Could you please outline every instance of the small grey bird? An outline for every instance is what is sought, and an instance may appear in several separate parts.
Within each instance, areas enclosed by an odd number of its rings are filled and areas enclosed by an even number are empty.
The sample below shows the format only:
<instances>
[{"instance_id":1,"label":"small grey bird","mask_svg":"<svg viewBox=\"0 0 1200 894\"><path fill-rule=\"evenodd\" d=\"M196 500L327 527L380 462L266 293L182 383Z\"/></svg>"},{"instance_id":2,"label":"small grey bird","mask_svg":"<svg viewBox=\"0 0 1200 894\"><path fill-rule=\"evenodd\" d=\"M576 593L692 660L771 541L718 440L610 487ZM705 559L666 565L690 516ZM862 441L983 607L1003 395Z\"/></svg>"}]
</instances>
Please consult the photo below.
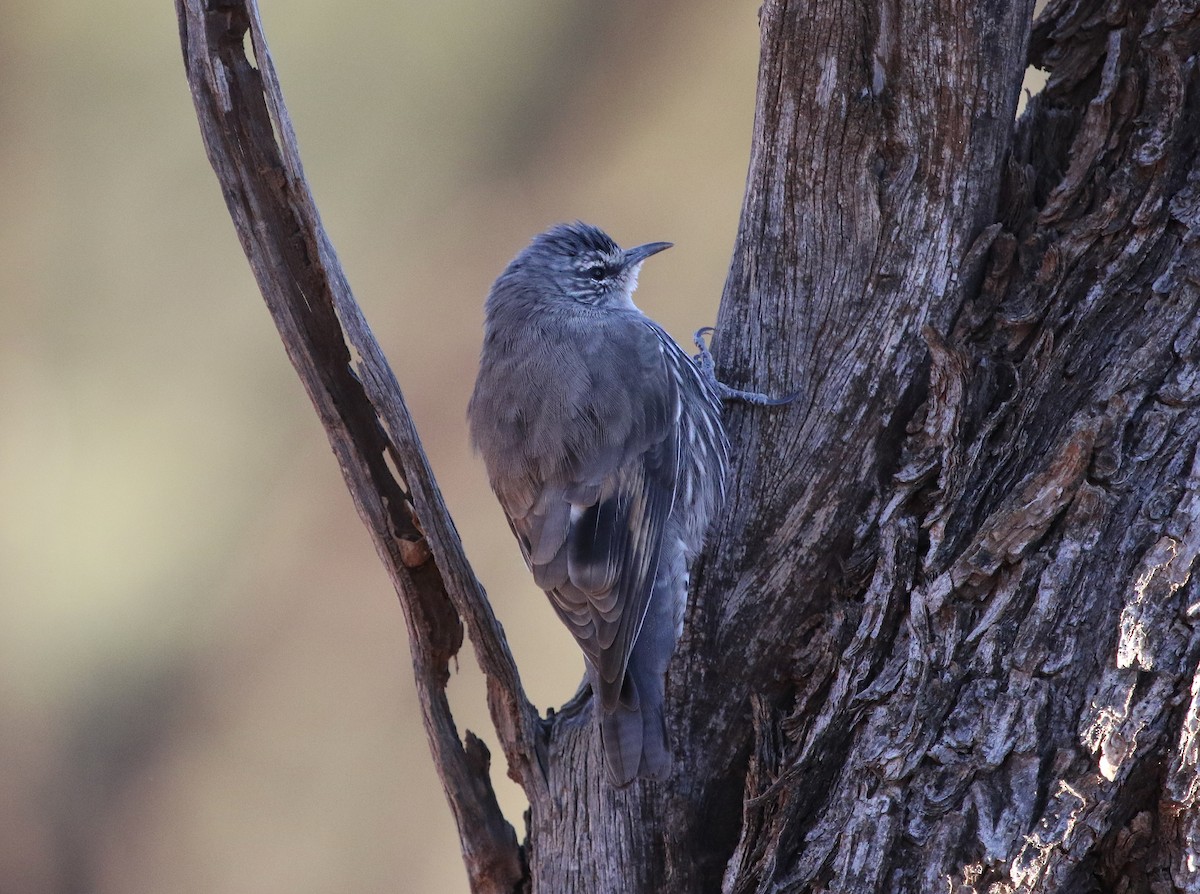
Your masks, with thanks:
<instances>
[{"instance_id":1,"label":"small grey bird","mask_svg":"<svg viewBox=\"0 0 1200 894\"><path fill-rule=\"evenodd\" d=\"M729 447L721 419L721 386L632 302L642 261L672 244L659 241L624 250L594 226L578 223L557 226L534 238L496 280L486 301L484 341L478 377L468 410L472 441L485 460L490 480L534 578L583 650L610 781L623 787L637 777L664 778L672 761L663 714L665 672L682 626L690 565L703 544L706 528L723 499Z\"/></svg>"}]
</instances>

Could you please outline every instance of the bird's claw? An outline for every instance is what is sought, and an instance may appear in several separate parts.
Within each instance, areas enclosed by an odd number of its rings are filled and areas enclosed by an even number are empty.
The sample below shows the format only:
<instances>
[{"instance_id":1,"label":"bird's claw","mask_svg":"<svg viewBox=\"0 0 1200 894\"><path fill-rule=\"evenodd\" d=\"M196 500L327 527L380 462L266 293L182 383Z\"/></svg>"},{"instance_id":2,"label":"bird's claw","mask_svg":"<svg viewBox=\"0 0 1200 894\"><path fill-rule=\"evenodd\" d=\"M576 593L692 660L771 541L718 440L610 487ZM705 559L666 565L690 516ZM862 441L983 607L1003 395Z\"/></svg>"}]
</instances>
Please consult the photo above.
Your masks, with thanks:
<instances>
[{"instance_id":1,"label":"bird's claw","mask_svg":"<svg viewBox=\"0 0 1200 894\"><path fill-rule=\"evenodd\" d=\"M704 337L714 332L714 327L707 326L698 329L694 335L693 341L699 351L694 358L702 376L711 384L723 400L736 400L753 405L770 407L788 405L801 396L799 391L782 398L774 398L762 393L737 389L720 382L716 377L714 360Z\"/></svg>"}]
</instances>

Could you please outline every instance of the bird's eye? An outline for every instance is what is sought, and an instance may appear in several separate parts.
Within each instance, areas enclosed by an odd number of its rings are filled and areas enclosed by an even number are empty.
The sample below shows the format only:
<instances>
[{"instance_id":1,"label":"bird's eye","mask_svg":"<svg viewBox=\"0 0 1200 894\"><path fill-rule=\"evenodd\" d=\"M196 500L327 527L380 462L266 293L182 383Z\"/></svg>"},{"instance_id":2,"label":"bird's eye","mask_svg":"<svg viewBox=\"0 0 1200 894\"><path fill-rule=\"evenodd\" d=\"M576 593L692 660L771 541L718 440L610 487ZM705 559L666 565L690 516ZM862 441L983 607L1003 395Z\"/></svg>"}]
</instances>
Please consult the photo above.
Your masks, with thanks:
<instances>
[{"instance_id":1,"label":"bird's eye","mask_svg":"<svg viewBox=\"0 0 1200 894\"><path fill-rule=\"evenodd\" d=\"M585 272L590 279L597 282L606 278L607 272L603 266L599 265L595 265L588 268Z\"/></svg>"}]
</instances>

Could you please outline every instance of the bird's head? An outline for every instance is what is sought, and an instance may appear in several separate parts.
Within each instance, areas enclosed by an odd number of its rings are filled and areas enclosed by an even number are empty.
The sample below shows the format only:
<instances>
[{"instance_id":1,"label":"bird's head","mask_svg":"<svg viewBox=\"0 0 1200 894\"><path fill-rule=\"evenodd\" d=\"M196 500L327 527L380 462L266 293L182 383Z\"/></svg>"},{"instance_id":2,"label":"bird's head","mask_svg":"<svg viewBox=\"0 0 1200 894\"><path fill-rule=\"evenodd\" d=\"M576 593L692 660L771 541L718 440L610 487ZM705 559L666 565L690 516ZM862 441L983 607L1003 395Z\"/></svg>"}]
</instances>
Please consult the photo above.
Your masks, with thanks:
<instances>
[{"instance_id":1,"label":"bird's head","mask_svg":"<svg viewBox=\"0 0 1200 894\"><path fill-rule=\"evenodd\" d=\"M641 264L646 258L671 246L668 242L649 243L623 250L604 232L592 225L576 222L556 226L537 236L512 262L498 281L493 293L506 291L515 285L527 297L531 294L542 300L575 302L594 307L634 308L631 295L636 288Z\"/></svg>"}]
</instances>

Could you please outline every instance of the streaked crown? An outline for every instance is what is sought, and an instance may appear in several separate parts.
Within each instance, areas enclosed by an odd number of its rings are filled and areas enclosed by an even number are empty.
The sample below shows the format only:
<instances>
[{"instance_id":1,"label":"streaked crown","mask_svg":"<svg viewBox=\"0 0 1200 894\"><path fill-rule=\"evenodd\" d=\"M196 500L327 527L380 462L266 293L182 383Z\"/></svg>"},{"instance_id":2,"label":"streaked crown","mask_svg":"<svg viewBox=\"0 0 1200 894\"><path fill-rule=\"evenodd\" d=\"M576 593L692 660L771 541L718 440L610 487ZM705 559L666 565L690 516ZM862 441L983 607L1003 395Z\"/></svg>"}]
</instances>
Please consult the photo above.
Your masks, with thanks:
<instances>
[{"instance_id":1,"label":"streaked crown","mask_svg":"<svg viewBox=\"0 0 1200 894\"><path fill-rule=\"evenodd\" d=\"M490 300L500 300L513 289L518 289L526 300L533 294L544 300L564 300L597 307L633 307L631 295L636 288L641 264L649 256L670 247L671 243L660 242L644 244L627 250L622 249L603 231L589 224L576 222L558 225L540 234L512 261L496 283Z\"/></svg>"}]
</instances>

